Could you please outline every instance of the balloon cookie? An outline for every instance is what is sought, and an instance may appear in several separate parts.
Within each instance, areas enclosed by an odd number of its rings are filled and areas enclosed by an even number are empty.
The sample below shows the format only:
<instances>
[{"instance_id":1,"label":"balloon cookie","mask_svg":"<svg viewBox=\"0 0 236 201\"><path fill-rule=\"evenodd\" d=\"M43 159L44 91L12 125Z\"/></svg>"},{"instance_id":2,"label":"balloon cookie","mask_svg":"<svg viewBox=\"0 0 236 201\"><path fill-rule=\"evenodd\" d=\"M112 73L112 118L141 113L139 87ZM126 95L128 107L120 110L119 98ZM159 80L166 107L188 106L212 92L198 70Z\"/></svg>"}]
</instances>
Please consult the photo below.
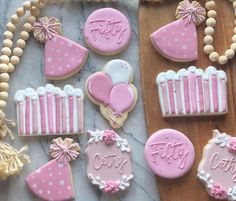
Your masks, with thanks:
<instances>
[{"instance_id":1,"label":"balloon cookie","mask_svg":"<svg viewBox=\"0 0 236 201\"><path fill-rule=\"evenodd\" d=\"M26 181L28 188L38 197L42 200L49 201L63 201L74 200L75 196L73 180L71 169L69 162L76 159L79 155L80 147L78 143L75 143L73 139L67 138L64 141L61 137L53 140L51 145L50 150L51 155L54 159L50 161L46 164L34 172L27 176Z\"/></svg>"},{"instance_id":2,"label":"balloon cookie","mask_svg":"<svg viewBox=\"0 0 236 201\"><path fill-rule=\"evenodd\" d=\"M171 60L180 62L184 62L196 60L198 57L198 39L197 35L196 26L202 23L205 19L206 11L197 1L193 1L191 4L188 0L184 0L178 5L176 14L177 20L159 29L150 35L151 41L155 49L161 54L165 57Z\"/></svg>"},{"instance_id":3,"label":"balloon cookie","mask_svg":"<svg viewBox=\"0 0 236 201\"><path fill-rule=\"evenodd\" d=\"M79 72L85 63L87 59L88 55L88 50L80 45L64 37L60 36L61 32L62 32L61 28L61 24L57 18L53 17L43 17L38 19L38 21L33 24L33 32L36 39L42 43L45 43L45 56L44 60L45 66L45 75L47 79L54 80L59 80L68 78Z\"/></svg>"},{"instance_id":4,"label":"balloon cookie","mask_svg":"<svg viewBox=\"0 0 236 201\"><path fill-rule=\"evenodd\" d=\"M111 130L107 130L103 131L95 130L97 131L88 131L89 138L88 145L86 150L87 162L87 173L88 177L92 184L96 185L98 188L104 192L113 194L125 190L130 186L130 182L134 177L132 172L131 159L131 149L126 139L122 139L118 134Z\"/></svg>"},{"instance_id":5,"label":"balloon cookie","mask_svg":"<svg viewBox=\"0 0 236 201\"><path fill-rule=\"evenodd\" d=\"M193 165L195 157L195 151L193 145L189 139L182 133L176 130L170 129L164 129L158 131L151 135L147 142L145 146L145 158L149 166L154 173L161 177L169 179L173 179L181 177L189 171Z\"/></svg>"},{"instance_id":6,"label":"balloon cookie","mask_svg":"<svg viewBox=\"0 0 236 201\"><path fill-rule=\"evenodd\" d=\"M113 60L107 63L104 68L102 72L97 72L89 77L86 82L86 89L88 96L95 104L100 106L100 110L102 114L110 123L113 128L120 128L128 117L128 113L133 109L137 101L137 90L135 86L131 84L133 77L133 70L131 66L125 61L117 59L118 60Z\"/></svg>"},{"instance_id":7,"label":"balloon cookie","mask_svg":"<svg viewBox=\"0 0 236 201\"><path fill-rule=\"evenodd\" d=\"M163 116L166 117L194 116L217 115L223 115L228 112L227 97L227 77L224 71L218 70L211 66L206 69L205 72L201 69L192 66L187 69L180 69L177 73L171 70L158 74L156 81L158 87L159 99L160 104Z\"/></svg>"},{"instance_id":8,"label":"balloon cookie","mask_svg":"<svg viewBox=\"0 0 236 201\"><path fill-rule=\"evenodd\" d=\"M198 177L204 185L209 195L216 199L222 200L226 200L235 201L236 199L236 138L230 136L225 133L221 133L217 130L213 130L213 137L207 144L204 149L203 157L199 165L198 170Z\"/></svg>"},{"instance_id":9,"label":"balloon cookie","mask_svg":"<svg viewBox=\"0 0 236 201\"><path fill-rule=\"evenodd\" d=\"M82 90L78 88L74 88L70 85L66 85L63 90L50 84L47 84L46 87L40 87L36 90L29 88L25 90L20 90L15 94L15 99L17 106L17 113L18 131L20 136L40 136L53 135L76 134L83 133L84 121L83 102L84 96Z\"/></svg>"},{"instance_id":10,"label":"balloon cookie","mask_svg":"<svg viewBox=\"0 0 236 201\"><path fill-rule=\"evenodd\" d=\"M128 20L124 14L117 10L112 8L103 8L95 11L89 16L85 24L84 29L84 34L85 40L90 48L98 54L103 55L115 55L121 53L128 45L130 41L131 37L131 28Z\"/></svg>"}]
</instances>

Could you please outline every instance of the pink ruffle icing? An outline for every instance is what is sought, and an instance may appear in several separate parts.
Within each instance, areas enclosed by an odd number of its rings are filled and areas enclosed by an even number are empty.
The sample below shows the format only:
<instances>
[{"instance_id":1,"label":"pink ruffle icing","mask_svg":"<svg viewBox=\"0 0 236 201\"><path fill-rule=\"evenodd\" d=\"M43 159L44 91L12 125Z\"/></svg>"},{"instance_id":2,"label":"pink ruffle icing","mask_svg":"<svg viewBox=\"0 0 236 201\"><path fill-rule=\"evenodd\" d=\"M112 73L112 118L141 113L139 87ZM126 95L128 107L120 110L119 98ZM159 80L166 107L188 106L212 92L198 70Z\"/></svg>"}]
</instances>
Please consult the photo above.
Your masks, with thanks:
<instances>
[{"instance_id":1,"label":"pink ruffle icing","mask_svg":"<svg viewBox=\"0 0 236 201\"><path fill-rule=\"evenodd\" d=\"M104 130L103 137L102 135L104 143L107 145L111 145L115 142L116 138L116 133L114 131L110 130L106 130L105 132Z\"/></svg>"},{"instance_id":2,"label":"pink ruffle icing","mask_svg":"<svg viewBox=\"0 0 236 201\"><path fill-rule=\"evenodd\" d=\"M112 193L112 194L116 193L120 190L119 187L120 181L107 181L104 188L104 192L108 193Z\"/></svg>"},{"instance_id":3,"label":"pink ruffle icing","mask_svg":"<svg viewBox=\"0 0 236 201\"><path fill-rule=\"evenodd\" d=\"M222 200L226 199L227 197L227 193L224 187L223 187L219 184L214 184L210 192L211 196L217 199Z\"/></svg>"}]
</instances>

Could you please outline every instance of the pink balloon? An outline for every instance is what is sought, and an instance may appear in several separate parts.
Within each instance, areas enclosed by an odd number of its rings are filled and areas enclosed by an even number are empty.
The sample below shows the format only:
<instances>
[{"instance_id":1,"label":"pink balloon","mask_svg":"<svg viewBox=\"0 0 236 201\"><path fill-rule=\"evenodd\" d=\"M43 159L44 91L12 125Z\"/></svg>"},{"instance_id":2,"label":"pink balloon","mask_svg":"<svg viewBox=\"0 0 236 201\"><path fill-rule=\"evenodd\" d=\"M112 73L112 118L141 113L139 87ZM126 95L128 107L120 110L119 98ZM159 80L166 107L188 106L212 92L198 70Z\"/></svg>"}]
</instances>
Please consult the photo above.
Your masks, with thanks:
<instances>
[{"instance_id":1,"label":"pink balloon","mask_svg":"<svg viewBox=\"0 0 236 201\"><path fill-rule=\"evenodd\" d=\"M125 84L121 83L123 84L118 84L113 87L110 93L110 100L109 107L113 110L116 115L120 115L131 108L134 102L134 94L132 89L129 84Z\"/></svg>"},{"instance_id":2,"label":"pink balloon","mask_svg":"<svg viewBox=\"0 0 236 201\"><path fill-rule=\"evenodd\" d=\"M113 86L112 81L109 76L102 72L97 72L89 77L87 81L87 90L92 98L96 101L105 105L109 104L109 95Z\"/></svg>"}]
</instances>

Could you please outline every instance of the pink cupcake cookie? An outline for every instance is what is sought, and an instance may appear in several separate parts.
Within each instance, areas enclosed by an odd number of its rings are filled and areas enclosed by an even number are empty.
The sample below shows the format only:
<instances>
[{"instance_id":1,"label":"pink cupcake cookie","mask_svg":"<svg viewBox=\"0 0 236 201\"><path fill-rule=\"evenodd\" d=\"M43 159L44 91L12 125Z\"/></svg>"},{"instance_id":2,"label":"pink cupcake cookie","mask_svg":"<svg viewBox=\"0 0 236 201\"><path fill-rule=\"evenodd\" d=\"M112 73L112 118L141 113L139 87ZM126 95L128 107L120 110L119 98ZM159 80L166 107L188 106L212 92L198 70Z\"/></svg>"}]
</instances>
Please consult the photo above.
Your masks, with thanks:
<instances>
[{"instance_id":1,"label":"pink cupcake cookie","mask_svg":"<svg viewBox=\"0 0 236 201\"><path fill-rule=\"evenodd\" d=\"M125 190L130 186L130 182L134 177L132 172L131 159L131 149L126 139L121 138L118 134L111 130L107 130L103 131L95 130L97 131L88 131L89 138L88 145L86 150L87 162L87 173L88 177L92 184L96 186L105 193L109 193L113 194Z\"/></svg>"},{"instance_id":2,"label":"pink cupcake cookie","mask_svg":"<svg viewBox=\"0 0 236 201\"><path fill-rule=\"evenodd\" d=\"M50 150L51 155L54 159L50 161L46 164L37 170L27 176L26 181L28 188L38 197L42 200L49 201L64 201L73 200L75 197L74 187L72 174L71 169L69 162L76 159L79 155L80 148L77 142L76 144L73 139L67 138L63 141L62 138L57 138L52 141L53 144L51 145Z\"/></svg>"},{"instance_id":3,"label":"pink cupcake cookie","mask_svg":"<svg viewBox=\"0 0 236 201\"><path fill-rule=\"evenodd\" d=\"M128 117L128 113L133 109L136 104L137 100L137 91L136 87L132 84L133 76L133 70L129 63L119 59L112 60L107 63L101 72L97 72L93 74L87 79L86 84L86 91L88 96L93 103L100 106L100 110L105 119L107 119L113 128L120 128Z\"/></svg>"},{"instance_id":4,"label":"pink cupcake cookie","mask_svg":"<svg viewBox=\"0 0 236 201\"><path fill-rule=\"evenodd\" d=\"M176 130L170 129L164 129L158 131L152 135L148 140L145 146L145 158L149 166L154 173L159 176L164 178L171 179L179 178L188 172L191 168L194 162L195 156L195 151L193 145L189 139L182 133Z\"/></svg>"},{"instance_id":5,"label":"pink cupcake cookie","mask_svg":"<svg viewBox=\"0 0 236 201\"><path fill-rule=\"evenodd\" d=\"M17 107L17 116L18 128L19 136L41 136L54 135L77 134L82 134L84 126L84 108L83 103L84 97L82 89L72 87L71 85L66 85L63 90L48 83L45 87L40 87L36 90L29 88L25 90L19 90L15 95L15 100Z\"/></svg>"},{"instance_id":6,"label":"pink cupcake cookie","mask_svg":"<svg viewBox=\"0 0 236 201\"><path fill-rule=\"evenodd\" d=\"M131 37L131 28L128 20L124 14L117 10L112 8L103 8L95 11L89 16L85 24L84 29L84 34L85 40L90 48L98 54L103 55L115 55L121 53L128 45L130 41Z\"/></svg>"},{"instance_id":7,"label":"pink cupcake cookie","mask_svg":"<svg viewBox=\"0 0 236 201\"><path fill-rule=\"evenodd\" d=\"M87 60L88 54L88 50L80 45L64 37L60 36L61 32L62 32L61 27L59 20L54 17L43 17L33 24L34 35L36 39L42 43L45 43L45 56L44 60L45 66L45 75L47 79L54 80L59 80L68 78L74 75L79 72Z\"/></svg>"},{"instance_id":8,"label":"pink cupcake cookie","mask_svg":"<svg viewBox=\"0 0 236 201\"><path fill-rule=\"evenodd\" d=\"M153 45L156 50L165 57L171 60L180 62L184 62L196 60L198 57L198 40L197 36L196 25L198 25L204 21L206 13L204 8L196 1L193 1L191 4L188 0L184 0L178 5L177 10L176 16L178 20L171 23L162 27L153 33L152 33L150 37Z\"/></svg>"},{"instance_id":9,"label":"pink cupcake cookie","mask_svg":"<svg viewBox=\"0 0 236 201\"><path fill-rule=\"evenodd\" d=\"M227 200L232 201L236 200L236 184L235 186L236 180L236 138L230 136L225 133L221 133L217 130L213 130L213 137L207 144L204 149L203 157L199 165L198 170L198 177L203 184L204 184L207 191L210 196L216 199L221 200Z\"/></svg>"}]
</instances>

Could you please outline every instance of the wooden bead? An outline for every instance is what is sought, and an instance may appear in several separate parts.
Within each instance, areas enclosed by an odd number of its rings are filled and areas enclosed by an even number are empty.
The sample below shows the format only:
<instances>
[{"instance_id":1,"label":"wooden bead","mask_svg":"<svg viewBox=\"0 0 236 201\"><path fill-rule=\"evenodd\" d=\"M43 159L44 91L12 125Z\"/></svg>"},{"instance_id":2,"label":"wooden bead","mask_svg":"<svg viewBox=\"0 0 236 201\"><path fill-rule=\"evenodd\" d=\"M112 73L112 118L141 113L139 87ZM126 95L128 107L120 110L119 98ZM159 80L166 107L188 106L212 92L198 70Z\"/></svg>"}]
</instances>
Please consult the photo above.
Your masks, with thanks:
<instances>
[{"instance_id":1,"label":"wooden bead","mask_svg":"<svg viewBox=\"0 0 236 201\"><path fill-rule=\"evenodd\" d=\"M11 49L7 47L3 47L1 50L1 53L4 55L10 56L11 54Z\"/></svg>"},{"instance_id":2,"label":"wooden bead","mask_svg":"<svg viewBox=\"0 0 236 201\"><path fill-rule=\"evenodd\" d=\"M27 40L29 39L29 33L25 31L22 31L20 34L20 38L26 41Z\"/></svg>"},{"instance_id":3,"label":"wooden bead","mask_svg":"<svg viewBox=\"0 0 236 201\"><path fill-rule=\"evenodd\" d=\"M0 100L7 100L8 96L8 92L0 92Z\"/></svg>"},{"instance_id":4,"label":"wooden bead","mask_svg":"<svg viewBox=\"0 0 236 201\"><path fill-rule=\"evenodd\" d=\"M232 59L235 55L235 54L234 50L230 49L228 49L227 51L226 49L225 55L228 59Z\"/></svg>"},{"instance_id":5,"label":"wooden bead","mask_svg":"<svg viewBox=\"0 0 236 201\"><path fill-rule=\"evenodd\" d=\"M12 56L11 58L11 62L14 66L15 65L19 64L20 60L21 59L17 56Z\"/></svg>"},{"instance_id":6,"label":"wooden bead","mask_svg":"<svg viewBox=\"0 0 236 201\"><path fill-rule=\"evenodd\" d=\"M9 84L6 82L1 82L0 85L0 91L8 91L9 87Z\"/></svg>"},{"instance_id":7,"label":"wooden bead","mask_svg":"<svg viewBox=\"0 0 236 201\"><path fill-rule=\"evenodd\" d=\"M30 23L26 23L23 25L23 29L27 32L31 32L32 28L32 25Z\"/></svg>"},{"instance_id":8,"label":"wooden bead","mask_svg":"<svg viewBox=\"0 0 236 201\"><path fill-rule=\"evenodd\" d=\"M204 39L204 44L209 45L211 45L213 42L213 37L208 35L209 36L205 36Z\"/></svg>"},{"instance_id":9,"label":"wooden bead","mask_svg":"<svg viewBox=\"0 0 236 201\"><path fill-rule=\"evenodd\" d=\"M233 8L236 8L236 2L233 2Z\"/></svg>"},{"instance_id":10,"label":"wooden bead","mask_svg":"<svg viewBox=\"0 0 236 201\"><path fill-rule=\"evenodd\" d=\"M7 39L13 39L13 33L9 31L5 31L4 34L4 38Z\"/></svg>"},{"instance_id":11,"label":"wooden bead","mask_svg":"<svg viewBox=\"0 0 236 201\"><path fill-rule=\"evenodd\" d=\"M209 18L216 18L217 16L217 12L214 10L209 10L207 14Z\"/></svg>"},{"instance_id":12,"label":"wooden bead","mask_svg":"<svg viewBox=\"0 0 236 201\"><path fill-rule=\"evenodd\" d=\"M23 49L22 49L18 47L16 47L15 49L14 47L13 54L16 56L21 57L23 54Z\"/></svg>"},{"instance_id":13,"label":"wooden bead","mask_svg":"<svg viewBox=\"0 0 236 201\"><path fill-rule=\"evenodd\" d=\"M206 3L205 5L208 10L215 10L216 4L214 3L216 2L212 0L207 2Z\"/></svg>"},{"instance_id":14,"label":"wooden bead","mask_svg":"<svg viewBox=\"0 0 236 201\"><path fill-rule=\"evenodd\" d=\"M17 23L18 25L19 20L20 20L18 16L15 14L11 16L11 22L16 25Z\"/></svg>"},{"instance_id":15,"label":"wooden bead","mask_svg":"<svg viewBox=\"0 0 236 201\"><path fill-rule=\"evenodd\" d=\"M2 100L0 100L0 108L1 110L5 108L6 106L6 101Z\"/></svg>"},{"instance_id":16,"label":"wooden bead","mask_svg":"<svg viewBox=\"0 0 236 201\"><path fill-rule=\"evenodd\" d=\"M3 82L8 82L10 77L8 73L0 73L0 81Z\"/></svg>"},{"instance_id":17,"label":"wooden bead","mask_svg":"<svg viewBox=\"0 0 236 201\"><path fill-rule=\"evenodd\" d=\"M206 21L206 25L210 27L215 27L216 23L216 20L213 18L208 18Z\"/></svg>"},{"instance_id":18,"label":"wooden bead","mask_svg":"<svg viewBox=\"0 0 236 201\"><path fill-rule=\"evenodd\" d=\"M32 6L37 7L37 8L40 7L40 2L37 0L32 0L31 2Z\"/></svg>"},{"instance_id":19,"label":"wooden bead","mask_svg":"<svg viewBox=\"0 0 236 201\"><path fill-rule=\"evenodd\" d=\"M233 43L236 43L236 33L232 38Z\"/></svg>"},{"instance_id":20,"label":"wooden bead","mask_svg":"<svg viewBox=\"0 0 236 201\"><path fill-rule=\"evenodd\" d=\"M234 29L234 33L236 34L236 26Z\"/></svg>"},{"instance_id":21,"label":"wooden bead","mask_svg":"<svg viewBox=\"0 0 236 201\"><path fill-rule=\"evenodd\" d=\"M209 56L210 61L215 62L216 60L217 62L219 58L219 54L216 52L212 52Z\"/></svg>"},{"instance_id":22,"label":"wooden bead","mask_svg":"<svg viewBox=\"0 0 236 201\"><path fill-rule=\"evenodd\" d=\"M47 3L47 0L39 0L40 3L45 4Z\"/></svg>"},{"instance_id":23,"label":"wooden bead","mask_svg":"<svg viewBox=\"0 0 236 201\"><path fill-rule=\"evenodd\" d=\"M32 15L36 17L40 14L40 12L38 8L34 7L33 6L30 12L31 14Z\"/></svg>"},{"instance_id":24,"label":"wooden bead","mask_svg":"<svg viewBox=\"0 0 236 201\"><path fill-rule=\"evenodd\" d=\"M230 47L230 48L236 52L236 43L232 43Z\"/></svg>"},{"instance_id":25,"label":"wooden bead","mask_svg":"<svg viewBox=\"0 0 236 201\"><path fill-rule=\"evenodd\" d=\"M224 55L222 56L220 56L219 59L219 63L222 65L226 64L228 62L228 58Z\"/></svg>"},{"instance_id":26,"label":"wooden bead","mask_svg":"<svg viewBox=\"0 0 236 201\"><path fill-rule=\"evenodd\" d=\"M6 55L1 55L0 58L0 63L8 64L9 62L9 57Z\"/></svg>"},{"instance_id":27,"label":"wooden bead","mask_svg":"<svg viewBox=\"0 0 236 201\"><path fill-rule=\"evenodd\" d=\"M24 7L21 7L17 8L16 12L17 16L22 17L26 14L25 13Z\"/></svg>"},{"instance_id":28,"label":"wooden bead","mask_svg":"<svg viewBox=\"0 0 236 201\"><path fill-rule=\"evenodd\" d=\"M23 4L24 9L26 10L30 10L31 8L31 2L29 1L25 1Z\"/></svg>"},{"instance_id":29,"label":"wooden bead","mask_svg":"<svg viewBox=\"0 0 236 201\"><path fill-rule=\"evenodd\" d=\"M28 17L26 21L29 23L32 24L36 21L36 17L31 15L29 16Z\"/></svg>"},{"instance_id":30,"label":"wooden bead","mask_svg":"<svg viewBox=\"0 0 236 201\"><path fill-rule=\"evenodd\" d=\"M9 22L9 24L8 22L6 26L8 31L13 32L16 30L16 27L13 23Z\"/></svg>"},{"instance_id":31,"label":"wooden bead","mask_svg":"<svg viewBox=\"0 0 236 201\"><path fill-rule=\"evenodd\" d=\"M26 42L22 39L18 39L16 43L17 45L17 47L24 49L26 45Z\"/></svg>"},{"instance_id":32,"label":"wooden bead","mask_svg":"<svg viewBox=\"0 0 236 201\"><path fill-rule=\"evenodd\" d=\"M8 39L4 39L6 40L3 40L3 46L6 47L10 48L14 45L13 44L12 40Z\"/></svg>"},{"instance_id":33,"label":"wooden bead","mask_svg":"<svg viewBox=\"0 0 236 201\"><path fill-rule=\"evenodd\" d=\"M204 31L206 35L210 35L210 36L214 34L214 28L212 27L206 27Z\"/></svg>"},{"instance_id":34,"label":"wooden bead","mask_svg":"<svg viewBox=\"0 0 236 201\"><path fill-rule=\"evenodd\" d=\"M211 45L205 45L204 48L204 52L207 54L209 54L213 52L214 51L214 47Z\"/></svg>"},{"instance_id":35,"label":"wooden bead","mask_svg":"<svg viewBox=\"0 0 236 201\"><path fill-rule=\"evenodd\" d=\"M40 10L44 8L45 6L45 4L41 3L40 3L38 7L39 10L40 8Z\"/></svg>"},{"instance_id":36,"label":"wooden bead","mask_svg":"<svg viewBox=\"0 0 236 201\"><path fill-rule=\"evenodd\" d=\"M9 63L8 66L8 72L13 72L15 70L15 66L11 63Z\"/></svg>"},{"instance_id":37,"label":"wooden bead","mask_svg":"<svg viewBox=\"0 0 236 201\"><path fill-rule=\"evenodd\" d=\"M1 63L0 66L0 71L1 73L5 73L8 72L8 65L4 63Z\"/></svg>"}]
</instances>

